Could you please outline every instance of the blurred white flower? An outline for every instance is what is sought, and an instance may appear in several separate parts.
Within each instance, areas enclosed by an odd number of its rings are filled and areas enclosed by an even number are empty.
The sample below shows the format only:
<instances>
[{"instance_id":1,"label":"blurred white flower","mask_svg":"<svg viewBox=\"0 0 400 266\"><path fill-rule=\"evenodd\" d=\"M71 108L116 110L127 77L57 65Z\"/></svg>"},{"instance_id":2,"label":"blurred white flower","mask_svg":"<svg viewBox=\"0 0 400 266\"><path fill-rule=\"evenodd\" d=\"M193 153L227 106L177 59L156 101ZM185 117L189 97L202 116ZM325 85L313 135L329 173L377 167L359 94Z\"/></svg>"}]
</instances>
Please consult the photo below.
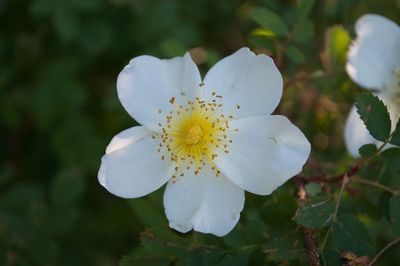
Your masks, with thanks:
<instances>
[{"instance_id":1,"label":"blurred white flower","mask_svg":"<svg viewBox=\"0 0 400 266\"><path fill-rule=\"evenodd\" d=\"M400 27L394 22L382 16L371 14L367 14L357 20L355 27L357 38L351 46L348 53L348 61L346 67L347 72L354 82L366 89L372 90L385 104L388 108L392 122L393 130L400 115ZM361 146L368 143L374 143L378 145L381 143L370 135L354 106L353 105L345 126L345 140L348 151L354 157L359 157L358 151Z\"/></svg>"},{"instance_id":2,"label":"blurred white flower","mask_svg":"<svg viewBox=\"0 0 400 266\"><path fill-rule=\"evenodd\" d=\"M149 194L168 182L164 195L164 208L171 227L183 233L191 230L223 236L230 232L237 223L244 204L244 190L261 195L268 195L290 178L300 172L310 153L310 144L302 132L285 117L271 114L279 103L282 95L282 77L270 57L263 55L256 55L247 48L242 49L218 62L207 74L203 82L197 67L192 60L189 53L169 60L163 60L150 56L140 56L132 59L119 75L117 85L119 99L129 114L143 126L132 127L116 135L106 149L98 175L99 181L107 190L118 196L126 198L136 198Z\"/></svg>"}]
</instances>

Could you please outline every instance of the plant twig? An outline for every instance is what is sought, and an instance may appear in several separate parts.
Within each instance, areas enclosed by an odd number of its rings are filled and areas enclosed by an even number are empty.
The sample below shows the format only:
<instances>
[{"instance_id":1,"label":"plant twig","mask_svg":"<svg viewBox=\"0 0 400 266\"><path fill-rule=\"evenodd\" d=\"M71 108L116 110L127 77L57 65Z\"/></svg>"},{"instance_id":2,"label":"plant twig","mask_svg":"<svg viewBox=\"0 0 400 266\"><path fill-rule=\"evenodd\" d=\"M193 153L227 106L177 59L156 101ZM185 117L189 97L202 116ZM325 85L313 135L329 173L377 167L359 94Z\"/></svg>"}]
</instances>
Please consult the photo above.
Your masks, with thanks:
<instances>
[{"instance_id":1,"label":"plant twig","mask_svg":"<svg viewBox=\"0 0 400 266\"><path fill-rule=\"evenodd\" d=\"M315 241L313 229L309 228L303 226L303 230L306 248L307 253L310 259L311 265L314 266L320 266L320 262L319 255L317 248L316 241Z\"/></svg>"},{"instance_id":2,"label":"plant twig","mask_svg":"<svg viewBox=\"0 0 400 266\"><path fill-rule=\"evenodd\" d=\"M350 181L352 182L365 184L373 187L378 188L391 194L396 195L400 193L398 190L394 190L389 187L388 187L377 182L364 179L360 178L354 178Z\"/></svg>"},{"instance_id":3,"label":"plant twig","mask_svg":"<svg viewBox=\"0 0 400 266\"><path fill-rule=\"evenodd\" d=\"M319 175L307 177L303 176L297 176L294 178L300 180L305 183L312 182L332 183L336 183L342 181L346 175L349 178L353 176L359 172L360 168L360 164L358 164L352 167L347 171L345 173L334 176L324 175Z\"/></svg>"},{"instance_id":4,"label":"plant twig","mask_svg":"<svg viewBox=\"0 0 400 266\"><path fill-rule=\"evenodd\" d=\"M341 187L336 204L335 211L332 217L332 220L335 220L337 216L338 211L341 200L343 195L344 189L346 185L349 180L348 176L346 174L343 179Z\"/></svg>"},{"instance_id":5,"label":"plant twig","mask_svg":"<svg viewBox=\"0 0 400 266\"><path fill-rule=\"evenodd\" d=\"M317 245L315 239L313 229L305 227L306 226L302 226L301 225L304 236L304 240L307 254L310 260L310 265L313 266L318 266L322 265L320 263L319 254L317 249ZM304 184L301 180L297 180L298 194L298 196L300 204L303 204L306 199L307 194L304 188Z\"/></svg>"},{"instance_id":6,"label":"plant twig","mask_svg":"<svg viewBox=\"0 0 400 266\"><path fill-rule=\"evenodd\" d=\"M333 212L332 217L331 219L334 220L336 219L338 211L342 197L345 187L349 179L347 174L345 174L343 179L342 182L341 188L337 199L334 214ZM319 249L322 252L324 249L327 241L329 237L331 228L329 227L325 235L322 243Z\"/></svg>"},{"instance_id":7,"label":"plant twig","mask_svg":"<svg viewBox=\"0 0 400 266\"><path fill-rule=\"evenodd\" d=\"M384 252L392 246L398 243L399 241L400 243L400 237L398 237L396 238L385 246L382 250L380 250L378 254L374 257L368 265L368 266L372 266L379 258Z\"/></svg>"}]
</instances>

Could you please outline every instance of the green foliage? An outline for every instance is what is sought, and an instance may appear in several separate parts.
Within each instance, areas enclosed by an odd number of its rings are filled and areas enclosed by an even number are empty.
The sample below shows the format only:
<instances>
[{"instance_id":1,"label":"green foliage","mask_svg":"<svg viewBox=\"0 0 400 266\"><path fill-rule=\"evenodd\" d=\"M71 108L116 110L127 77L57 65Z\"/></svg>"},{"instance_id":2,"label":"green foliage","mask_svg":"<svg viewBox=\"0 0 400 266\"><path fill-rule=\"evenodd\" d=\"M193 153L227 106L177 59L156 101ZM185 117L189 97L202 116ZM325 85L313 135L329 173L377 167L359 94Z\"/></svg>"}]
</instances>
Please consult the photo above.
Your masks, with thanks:
<instances>
[{"instance_id":1,"label":"green foliage","mask_svg":"<svg viewBox=\"0 0 400 266\"><path fill-rule=\"evenodd\" d=\"M366 144L361 147L360 146L359 152L361 156L365 157L369 157L377 153L377 148L375 144Z\"/></svg>"},{"instance_id":2,"label":"green foliage","mask_svg":"<svg viewBox=\"0 0 400 266\"><path fill-rule=\"evenodd\" d=\"M398 120L398 122L396 124L395 130L393 132L390 141L389 139L389 143L399 146L400 146L400 120Z\"/></svg>"},{"instance_id":3,"label":"green foliage","mask_svg":"<svg viewBox=\"0 0 400 266\"><path fill-rule=\"evenodd\" d=\"M50 198L52 203L55 207L66 208L70 207L77 202L84 191L84 183L85 181L82 176L76 175L78 174L71 172L63 172L56 176L52 181L50 188Z\"/></svg>"},{"instance_id":4,"label":"green foliage","mask_svg":"<svg viewBox=\"0 0 400 266\"><path fill-rule=\"evenodd\" d=\"M382 101L378 97L373 95L370 93L362 93L357 97L355 105L360 116L371 135L378 140L387 141L391 132L391 123L389 114L386 107Z\"/></svg>"},{"instance_id":5,"label":"green foliage","mask_svg":"<svg viewBox=\"0 0 400 266\"><path fill-rule=\"evenodd\" d=\"M392 226L392 230L394 234L395 235L400 236L400 196L394 196L390 201L390 214Z\"/></svg>"},{"instance_id":6,"label":"green foliage","mask_svg":"<svg viewBox=\"0 0 400 266\"><path fill-rule=\"evenodd\" d=\"M351 41L350 36L347 30L341 26L331 26L326 32L326 48L325 52L327 63L331 68L343 67L346 61L348 47Z\"/></svg>"},{"instance_id":7,"label":"green foliage","mask_svg":"<svg viewBox=\"0 0 400 266\"><path fill-rule=\"evenodd\" d=\"M321 186L319 184L312 182L310 183L309 183L305 186L305 190L308 196L310 197L314 197L321 193L322 191Z\"/></svg>"},{"instance_id":8,"label":"green foliage","mask_svg":"<svg viewBox=\"0 0 400 266\"><path fill-rule=\"evenodd\" d=\"M335 247L340 251L349 251L353 252L359 256L365 255L369 256L374 254L375 248L372 240L369 235L368 231L362 223L356 218L350 215L342 215L335 220L332 225L332 236Z\"/></svg>"},{"instance_id":9,"label":"green foliage","mask_svg":"<svg viewBox=\"0 0 400 266\"><path fill-rule=\"evenodd\" d=\"M306 61L306 57L305 56L301 51L301 50L294 46L289 46L286 50L286 54L291 61L297 64L300 64L305 62Z\"/></svg>"},{"instance_id":10,"label":"green foliage","mask_svg":"<svg viewBox=\"0 0 400 266\"><path fill-rule=\"evenodd\" d=\"M288 26L286 24L278 15L266 8L260 7L256 7L252 9L251 8L250 14L251 18L258 24L263 27L271 31L277 35L278 36L286 36L289 32Z\"/></svg>"},{"instance_id":11,"label":"green foliage","mask_svg":"<svg viewBox=\"0 0 400 266\"><path fill-rule=\"evenodd\" d=\"M309 14L315 3L315 0L300 0L298 10L299 10L299 14L301 17L305 17Z\"/></svg>"},{"instance_id":12,"label":"green foliage","mask_svg":"<svg viewBox=\"0 0 400 266\"><path fill-rule=\"evenodd\" d=\"M334 203L330 200L326 198L319 197L313 199L309 201L303 206L298 209L295 216L293 218L296 222L306 227L312 228L316 228L320 229L328 225L331 221L333 213L334 213L335 207Z\"/></svg>"},{"instance_id":13,"label":"green foliage","mask_svg":"<svg viewBox=\"0 0 400 266\"><path fill-rule=\"evenodd\" d=\"M378 13L398 22L398 8L392 0L338 1L299 0L295 1L229 1L193 0L156 1L104 0L35 1L7 0L0 3L0 265L34 266L39 265L123 265L309 265L303 231L303 226L312 227L322 265L342 265L341 252L351 251L360 256L366 254L370 258L399 235L400 143L400 122L391 134L390 120L383 102L369 94L361 94L355 104L373 137L391 143L379 151L380 145L367 144L360 149L361 159L350 158L344 146L343 129L347 114L361 90L351 82L345 71L346 54L354 34L354 23L361 14ZM115 85L117 75L132 57L144 54L165 58L178 56L190 49L203 74L221 58L243 46L249 46L253 51L270 55L281 71L284 83L283 99L275 113L285 115L302 130L312 144L312 154L301 176L315 178L303 186L308 199L304 205L299 205L297 179L289 181L268 196L258 196L246 193L246 205L234 230L223 238L193 232L181 234L169 228L162 203L163 189L143 198L126 200L115 197L98 185L97 172L106 145L115 134L136 124L119 103ZM342 182L321 182L322 177L341 175L360 163L362 169L351 177L341 193ZM389 248L376 265L391 265L400 259L400 245Z\"/></svg>"},{"instance_id":14,"label":"green foliage","mask_svg":"<svg viewBox=\"0 0 400 266\"><path fill-rule=\"evenodd\" d=\"M314 25L310 19L306 18L301 18L294 26L292 36L294 42L301 44L304 44L309 41L314 35Z\"/></svg>"}]
</instances>

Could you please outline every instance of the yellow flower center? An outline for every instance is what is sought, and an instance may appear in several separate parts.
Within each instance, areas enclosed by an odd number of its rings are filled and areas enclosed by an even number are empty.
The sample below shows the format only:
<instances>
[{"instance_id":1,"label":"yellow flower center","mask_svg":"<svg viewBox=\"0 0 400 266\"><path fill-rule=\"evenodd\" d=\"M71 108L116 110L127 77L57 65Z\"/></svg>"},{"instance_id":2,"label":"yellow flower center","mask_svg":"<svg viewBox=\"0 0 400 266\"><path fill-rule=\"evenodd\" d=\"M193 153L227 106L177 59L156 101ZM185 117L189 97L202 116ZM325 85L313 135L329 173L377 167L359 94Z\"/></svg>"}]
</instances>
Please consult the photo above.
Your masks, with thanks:
<instances>
[{"instance_id":1,"label":"yellow flower center","mask_svg":"<svg viewBox=\"0 0 400 266\"><path fill-rule=\"evenodd\" d=\"M189 127L184 131L183 138L184 143L188 144L189 145L199 143L197 142L201 141L203 135L203 131L201 127L197 124L193 124L195 125L189 125Z\"/></svg>"},{"instance_id":2,"label":"yellow flower center","mask_svg":"<svg viewBox=\"0 0 400 266\"><path fill-rule=\"evenodd\" d=\"M161 155L162 160L169 159L175 164L175 171L172 177L173 181L182 176L188 171L192 169L196 175L208 164L218 177L220 173L213 161L217 155L217 151L229 153L228 146L233 141L229 139L229 134L237 129L230 129L229 122L233 119L233 115L226 115L221 112L222 104L218 102L223 98L213 93L210 101L202 101L198 97L194 101L188 100L185 106L178 104L175 98L171 98L170 102L174 107L175 111L170 111L165 117L165 123L158 123L161 128L161 134L153 137L161 139L158 151ZM160 109L159 113L163 113Z\"/></svg>"}]
</instances>

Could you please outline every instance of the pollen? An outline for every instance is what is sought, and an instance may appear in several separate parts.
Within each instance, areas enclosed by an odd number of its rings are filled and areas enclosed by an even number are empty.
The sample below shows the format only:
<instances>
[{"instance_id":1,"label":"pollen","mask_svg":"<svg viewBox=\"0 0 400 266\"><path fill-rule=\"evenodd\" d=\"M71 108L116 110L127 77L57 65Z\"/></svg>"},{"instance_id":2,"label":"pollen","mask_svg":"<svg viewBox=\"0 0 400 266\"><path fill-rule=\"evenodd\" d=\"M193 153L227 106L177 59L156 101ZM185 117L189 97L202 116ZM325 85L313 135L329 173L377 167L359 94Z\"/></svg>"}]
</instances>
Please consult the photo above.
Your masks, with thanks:
<instances>
[{"instance_id":1,"label":"pollen","mask_svg":"<svg viewBox=\"0 0 400 266\"><path fill-rule=\"evenodd\" d=\"M163 121L159 123L161 130L161 134L157 136L160 142L158 151L162 159L168 159L173 162L175 171L171 177L173 181L184 176L189 171L193 171L195 175L198 175L206 165L209 165L216 175L221 175L214 162L218 153L229 153L229 145L233 142L229 137L232 132L238 131L229 127L230 121L234 118L232 114L224 114L222 111L222 96L212 93L210 101L204 101L197 97L193 100L188 100L184 103L179 102L177 98L173 97L169 102L172 106L172 111L168 112Z\"/></svg>"},{"instance_id":2,"label":"pollen","mask_svg":"<svg viewBox=\"0 0 400 266\"><path fill-rule=\"evenodd\" d=\"M190 126L185 132L183 138L185 144L190 145L196 144L202 140L203 131L201 127L199 125L195 124L194 125L190 125Z\"/></svg>"}]
</instances>

